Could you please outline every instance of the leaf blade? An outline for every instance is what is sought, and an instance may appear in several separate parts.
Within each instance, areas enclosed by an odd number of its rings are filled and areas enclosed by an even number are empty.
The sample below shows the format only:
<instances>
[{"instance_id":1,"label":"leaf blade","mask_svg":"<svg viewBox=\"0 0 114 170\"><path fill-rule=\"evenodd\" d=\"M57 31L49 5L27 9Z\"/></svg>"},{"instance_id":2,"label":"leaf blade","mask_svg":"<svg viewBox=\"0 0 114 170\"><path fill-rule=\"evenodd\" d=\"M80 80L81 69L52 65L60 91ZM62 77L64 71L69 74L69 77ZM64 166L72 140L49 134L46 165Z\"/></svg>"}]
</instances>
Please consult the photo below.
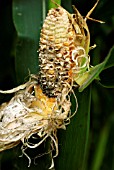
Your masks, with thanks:
<instances>
[{"instance_id":1,"label":"leaf blade","mask_svg":"<svg viewBox=\"0 0 114 170\"><path fill-rule=\"evenodd\" d=\"M37 73L38 71L38 56L37 52L39 39L42 16L42 5L41 1L40 4L37 0L31 1L33 0L28 1L16 0L14 1L13 2L13 20L17 33L18 38L16 46L15 68L16 70L17 80L18 84L22 83L25 77L27 77L29 73L29 71L32 73Z\"/></svg>"},{"instance_id":2,"label":"leaf blade","mask_svg":"<svg viewBox=\"0 0 114 170\"><path fill-rule=\"evenodd\" d=\"M59 132L59 136L58 134L59 140L59 154L58 158L55 159L55 169L59 170L60 169L64 170L68 169L83 170L84 168L85 159L86 153L86 149L88 141L89 131L90 113L90 106L91 96L91 92L90 88L88 88L84 90L83 93L77 93L79 106L77 114L71 119L71 123L68 126L66 132L63 131Z\"/></svg>"}]
</instances>

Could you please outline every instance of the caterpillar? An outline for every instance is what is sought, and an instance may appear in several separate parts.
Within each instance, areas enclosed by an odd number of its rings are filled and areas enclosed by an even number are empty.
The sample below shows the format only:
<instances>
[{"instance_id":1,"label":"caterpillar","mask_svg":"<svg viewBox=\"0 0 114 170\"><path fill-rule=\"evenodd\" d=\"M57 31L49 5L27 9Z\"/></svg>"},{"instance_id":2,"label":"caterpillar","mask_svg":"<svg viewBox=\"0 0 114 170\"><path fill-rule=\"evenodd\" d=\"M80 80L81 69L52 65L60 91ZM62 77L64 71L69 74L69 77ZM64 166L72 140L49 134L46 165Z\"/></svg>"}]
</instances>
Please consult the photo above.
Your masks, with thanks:
<instances>
[{"instance_id":1,"label":"caterpillar","mask_svg":"<svg viewBox=\"0 0 114 170\"><path fill-rule=\"evenodd\" d=\"M52 163L51 168L54 166L53 159L54 156L56 157L58 154L58 150L57 129L65 129L67 124L70 122L70 118L77 112L78 104L76 96L73 90L73 86L78 87L77 80L80 75L89 70L89 64L90 62L88 54L90 45L90 35L88 27L86 21L89 17L91 13L97 5L98 1L97 2L84 19L75 7L74 8L75 14L71 14L59 5L57 7L50 10L49 11L42 27L40 37L39 59L40 65L40 70L38 76L34 75L30 76L30 80L26 83L18 87L8 91L4 91L0 90L0 93L15 93L14 97L7 103L3 103L0 107L0 151L5 151L3 150L9 149L19 144L20 140L23 144L22 149L23 154L29 159L29 167L31 163L30 157L26 154L25 150L28 148L36 148L49 137L51 138L51 145L55 146L56 154L52 156ZM74 113L72 115L70 109L71 105L70 96L72 92L76 103L76 108ZM39 143L34 144L30 143L29 140L35 133L41 139Z\"/></svg>"}]
</instances>

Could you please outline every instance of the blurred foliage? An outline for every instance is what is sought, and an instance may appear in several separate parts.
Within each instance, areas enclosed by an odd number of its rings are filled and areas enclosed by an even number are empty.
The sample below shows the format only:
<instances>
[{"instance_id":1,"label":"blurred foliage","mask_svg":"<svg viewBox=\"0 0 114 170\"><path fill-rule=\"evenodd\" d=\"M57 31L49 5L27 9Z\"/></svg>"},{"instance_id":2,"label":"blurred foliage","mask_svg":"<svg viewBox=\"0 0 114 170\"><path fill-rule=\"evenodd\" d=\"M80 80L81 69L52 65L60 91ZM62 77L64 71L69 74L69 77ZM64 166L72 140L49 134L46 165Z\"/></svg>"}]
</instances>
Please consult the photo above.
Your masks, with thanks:
<instances>
[{"instance_id":1,"label":"blurred foliage","mask_svg":"<svg viewBox=\"0 0 114 170\"><path fill-rule=\"evenodd\" d=\"M67 168L74 170L76 164L80 163L81 161L85 161L84 164L83 170L114 170L114 137L113 133L114 129L114 111L113 107L114 101L114 89L111 87L114 87L114 55L112 54L111 58L104 71L99 75L100 83L96 80L92 84L91 90L92 94L91 101L91 108L90 135L85 160L79 160L81 152L83 151L84 147L82 147L80 152L81 143L80 146L77 139L80 139L80 135L82 132L80 128L81 127L80 120L83 122L83 117L88 110L89 113L90 95L90 89L86 89L83 93L78 93L79 105L80 106L83 101L89 105L80 107L78 112L76 117L72 118L71 123L68 127L66 131L60 131L58 135L60 140L60 154L58 158L56 158L55 166L60 170L60 165L63 164L64 168L67 170ZM23 20L19 18L21 15L20 11L19 12L17 18L20 23L25 23L22 25L23 31L23 35L17 34L17 30L20 29L19 26L14 23L13 22L14 17L12 12L12 3L14 6L18 2L21 6L21 10L25 10L26 5L24 0L15 0L12 2L12 0L2 0L0 3L0 13L1 11L0 20L0 55L1 59L0 66L0 89L9 89L15 86L20 83L24 82L29 73L28 70L33 73L37 73L38 69L37 60L37 53L40 29L41 29L42 23L48 7L47 5L48 1L47 0L27 1L30 8L25 15L26 17L31 12L31 19L26 20L23 16ZM91 35L91 45L97 44L97 47L88 54L91 56L91 65L96 65L103 61L109 52L109 51L114 44L113 36L114 38L114 1L100 0L99 4L91 16L93 18L105 21L105 24L102 24L87 20ZM9 170L28 169L27 165L27 161L25 157L19 159L19 155L21 155L20 146L13 149L4 152L0 154L1 162L0 170L4 170L9 169ZM82 15L85 16L87 13L93 6L96 1L94 0L67 0L61 0L61 5L70 12L72 12L71 4L75 5ZM47 169L48 163L43 161L44 159L48 161L48 159L43 158L38 158L39 160L37 165L33 165L30 169L38 169L38 164L40 166ZM0 102L8 101L11 96L10 95L6 96L0 94ZM29 30L32 33L30 39L26 39L27 32L26 32L28 24L30 24ZM35 6L39 8L39 11L31 11L31 4L34 5L33 2L37 2ZM75 157L70 157L70 151L73 154L79 155L79 159L75 161ZM36 152L40 153L40 149L37 149L30 153L34 158ZM75 146L70 147L70 139L74 140ZM27 48L32 48L33 53L28 53ZM74 123L79 129L73 129L71 128ZM83 127L88 128L89 124L88 125L86 121ZM19 58L19 54L22 57L23 56L27 58ZM78 115L79 111L83 114ZM89 109L87 110L84 113L84 109ZM87 142L83 140L83 144ZM73 149L77 146L77 150ZM21 4L21 3L23 4L23 9ZM33 21L33 19L36 15L36 17ZM34 25L38 25L35 28ZM18 48L18 51L14 50ZM89 121L89 118L85 120ZM16 38L19 36L19 39ZM89 96L89 99L86 97ZM66 136L63 135L66 133ZM21 55L24 53L25 55Z\"/></svg>"}]
</instances>

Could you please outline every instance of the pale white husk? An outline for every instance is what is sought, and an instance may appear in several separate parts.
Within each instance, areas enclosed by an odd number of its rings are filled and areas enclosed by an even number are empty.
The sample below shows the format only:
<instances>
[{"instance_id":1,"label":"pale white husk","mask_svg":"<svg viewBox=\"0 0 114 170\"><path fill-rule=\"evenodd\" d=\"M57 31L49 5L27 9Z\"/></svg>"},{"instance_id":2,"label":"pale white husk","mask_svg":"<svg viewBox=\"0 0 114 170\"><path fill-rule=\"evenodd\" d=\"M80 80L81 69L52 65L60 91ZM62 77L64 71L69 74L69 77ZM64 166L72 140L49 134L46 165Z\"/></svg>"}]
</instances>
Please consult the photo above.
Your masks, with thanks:
<instances>
[{"instance_id":1,"label":"pale white husk","mask_svg":"<svg viewBox=\"0 0 114 170\"><path fill-rule=\"evenodd\" d=\"M3 103L0 108L0 151L4 151L5 150L13 147L17 145L20 141L23 143L22 152L27 156L29 160L29 165L31 161L28 155L24 152L25 148L33 148L37 147L48 137L50 137L52 142L53 146L55 146L56 152L56 157L58 154L58 142L56 134L57 128L61 128L65 129L66 124L69 123L71 115L70 110L71 103L70 100L70 96L69 92L71 92L72 88L67 84L65 85L63 91L62 89L61 95L55 98L49 98L45 95L43 94L41 89L37 82L30 79L30 81L25 84L21 86L17 87L17 91L14 96L9 102L10 103ZM35 144L29 143L28 139L34 134L37 134L38 138L41 138L40 142L39 142ZM0 92L5 93L12 92L16 91L16 87L14 90L10 91L0 91Z\"/></svg>"}]
</instances>

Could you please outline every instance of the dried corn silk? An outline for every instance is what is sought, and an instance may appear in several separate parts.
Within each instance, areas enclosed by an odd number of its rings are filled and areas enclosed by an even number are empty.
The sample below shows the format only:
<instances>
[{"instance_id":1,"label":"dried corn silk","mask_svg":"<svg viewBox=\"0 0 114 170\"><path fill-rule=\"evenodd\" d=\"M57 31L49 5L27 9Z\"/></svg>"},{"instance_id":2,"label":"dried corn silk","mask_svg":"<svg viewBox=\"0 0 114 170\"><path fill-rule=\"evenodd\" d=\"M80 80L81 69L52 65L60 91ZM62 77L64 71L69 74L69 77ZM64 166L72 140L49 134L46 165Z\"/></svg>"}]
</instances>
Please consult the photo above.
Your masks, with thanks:
<instances>
[{"instance_id":1,"label":"dried corn silk","mask_svg":"<svg viewBox=\"0 0 114 170\"><path fill-rule=\"evenodd\" d=\"M40 71L38 76L34 75L35 78L32 77L27 83L9 91L0 91L0 93L9 93L16 92L13 98L7 103L2 104L0 108L0 151L6 150L15 146L21 141L23 144L22 152L27 156L29 160L29 165L31 162L29 156L25 153L23 148L34 148L39 146L47 137L51 138L51 142L52 149L55 148L57 157L58 153L58 142L56 134L57 129L61 128L65 129L66 125L70 122L70 118L77 112L77 108L78 106L76 97L73 90L73 87L78 77L82 74L89 69L89 59L88 54L90 41L90 37L88 28L86 22L87 17L84 19L75 7L75 14L69 14L66 10L59 6L58 8L50 10L44 22L43 27L41 31L40 42L39 56L40 66ZM72 92L76 103L76 109L73 115L70 110L71 105L70 96ZM33 134L37 134L38 138L41 138L40 142L35 144L29 143L29 139ZM88 18L92 11L87 14Z\"/></svg>"}]
</instances>

